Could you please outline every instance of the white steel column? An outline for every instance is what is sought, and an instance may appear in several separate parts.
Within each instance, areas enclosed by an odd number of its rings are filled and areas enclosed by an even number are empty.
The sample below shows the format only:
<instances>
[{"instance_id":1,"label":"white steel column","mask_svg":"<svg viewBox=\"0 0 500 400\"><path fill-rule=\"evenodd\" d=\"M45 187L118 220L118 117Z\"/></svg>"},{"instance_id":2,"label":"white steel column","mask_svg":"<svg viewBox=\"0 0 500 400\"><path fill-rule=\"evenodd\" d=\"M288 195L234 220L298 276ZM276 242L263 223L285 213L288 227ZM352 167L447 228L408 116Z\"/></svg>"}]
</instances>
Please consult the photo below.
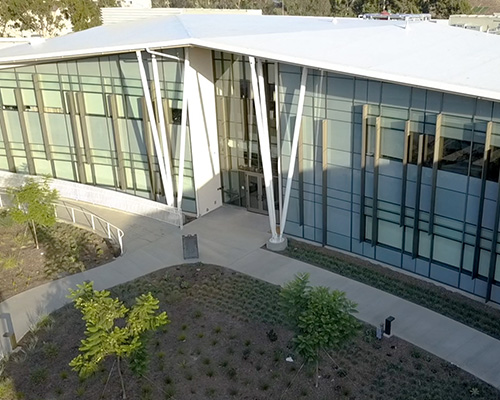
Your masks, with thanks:
<instances>
[{"instance_id":1,"label":"white steel column","mask_svg":"<svg viewBox=\"0 0 500 400\"><path fill-rule=\"evenodd\" d=\"M141 51L137 50L136 53L138 62L142 85L151 127L152 134L159 165L160 170L160 174L163 186L166 194L170 183L172 182L168 182L167 174L165 169L164 156L161 147L157 127L156 120L154 112L150 93L142 57Z\"/></svg>"},{"instance_id":2,"label":"white steel column","mask_svg":"<svg viewBox=\"0 0 500 400\"><path fill-rule=\"evenodd\" d=\"M185 152L186 144L187 115L188 111L188 99L190 75L189 48L185 48L185 56L183 76L183 94L181 118L181 138L180 144L179 167L177 191L177 207L181 210L183 193L184 175Z\"/></svg>"},{"instance_id":3,"label":"white steel column","mask_svg":"<svg viewBox=\"0 0 500 400\"><path fill-rule=\"evenodd\" d=\"M271 158L269 136L265 98L265 91L262 64L259 59L257 62L258 77L256 71L256 62L254 57L249 57L251 70L252 86L254 98L261 156L263 168L269 219L271 230L271 242L278 242L279 240L276 229L276 221L274 201L273 184Z\"/></svg>"},{"instance_id":4,"label":"white steel column","mask_svg":"<svg viewBox=\"0 0 500 400\"><path fill-rule=\"evenodd\" d=\"M165 165L166 175L168 187L165 187L165 190L167 205L174 206L174 197L172 173L170 155L168 144L163 108L161 91L158 70L158 66L156 56L152 53L152 65L155 88L156 98L157 99L156 103L160 129L160 133L163 151L163 158Z\"/></svg>"},{"instance_id":5,"label":"white steel column","mask_svg":"<svg viewBox=\"0 0 500 400\"><path fill-rule=\"evenodd\" d=\"M274 187L272 167L270 146L268 122L267 107L265 86L262 62L260 59L257 59L257 69L260 97L262 125L263 129L259 136L259 140L261 152L261 156L263 165L264 178L266 189L266 195L268 207L268 211L271 228L272 237L271 238L272 241L277 241L278 237L276 230L276 215L274 193Z\"/></svg>"},{"instance_id":6,"label":"white steel column","mask_svg":"<svg viewBox=\"0 0 500 400\"><path fill-rule=\"evenodd\" d=\"M289 165L285 193L283 212L280 219L281 224L280 235L282 238L285 227L291 191L292 181L295 168L296 159L302 118L304 102L308 71L306 67L302 67L302 71L301 84L294 131L292 141L292 145Z\"/></svg>"},{"instance_id":7,"label":"white steel column","mask_svg":"<svg viewBox=\"0 0 500 400\"><path fill-rule=\"evenodd\" d=\"M282 180L281 153L282 149L281 149L280 110L281 105L279 99L279 63L275 62L274 74L275 76L275 117L276 123L277 145L277 153L278 186L279 206L278 210L278 214L280 217L280 228L282 222L281 218L283 205L282 202L283 193L282 192Z\"/></svg>"}]
</instances>

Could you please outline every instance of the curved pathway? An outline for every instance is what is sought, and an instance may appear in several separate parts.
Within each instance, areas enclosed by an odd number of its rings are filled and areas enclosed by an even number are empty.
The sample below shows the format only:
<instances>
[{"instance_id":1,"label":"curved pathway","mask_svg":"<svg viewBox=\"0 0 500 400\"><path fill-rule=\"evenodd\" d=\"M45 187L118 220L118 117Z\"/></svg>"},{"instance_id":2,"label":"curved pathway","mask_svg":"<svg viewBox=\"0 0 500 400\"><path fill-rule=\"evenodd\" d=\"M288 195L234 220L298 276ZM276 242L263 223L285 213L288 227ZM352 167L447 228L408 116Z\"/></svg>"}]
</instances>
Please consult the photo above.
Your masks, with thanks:
<instances>
[{"instance_id":1,"label":"curved pathway","mask_svg":"<svg viewBox=\"0 0 500 400\"><path fill-rule=\"evenodd\" d=\"M43 285L17 295L0 304L0 354L10 347L8 340L2 336L5 331L14 332L20 339L38 319L67 303L68 289L85 280L93 280L97 290L108 288L165 267L184 263L182 248L182 234L197 234L200 256L199 260L187 260L221 265L269 282L280 285L290 280L299 272L309 272L311 283L346 291L347 297L359 304L357 318L376 326L391 314L396 318L393 324L393 334L455 364L500 389L500 341L432 311L374 288L302 262L261 249L269 236L268 217L250 213L241 208L225 206L185 226L183 230L152 219L94 206L84 203L75 203L117 226L125 232L125 254L109 264Z\"/></svg>"}]
</instances>

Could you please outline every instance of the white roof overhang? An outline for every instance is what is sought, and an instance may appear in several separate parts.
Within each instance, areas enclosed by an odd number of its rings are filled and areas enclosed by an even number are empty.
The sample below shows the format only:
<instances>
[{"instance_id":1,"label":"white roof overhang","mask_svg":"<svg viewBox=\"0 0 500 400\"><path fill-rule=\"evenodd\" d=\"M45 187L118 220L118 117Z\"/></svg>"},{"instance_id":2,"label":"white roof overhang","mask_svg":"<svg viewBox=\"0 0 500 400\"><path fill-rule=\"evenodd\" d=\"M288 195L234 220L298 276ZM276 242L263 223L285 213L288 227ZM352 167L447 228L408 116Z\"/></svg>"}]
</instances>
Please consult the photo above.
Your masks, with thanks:
<instances>
[{"instance_id":1,"label":"white roof overhang","mask_svg":"<svg viewBox=\"0 0 500 400\"><path fill-rule=\"evenodd\" d=\"M355 19L341 19L321 18L243 15L213 15L177 15L95 28L46 41L35 45L20 45L0 51L0 66L6 66L133 51L148 48L154 49L187 46L196 46L246 55L352 75L500 101L500 36L487 34L425 22L411 22L406 25L399 21L374 21Z\"/></svg>"}]
</instances>

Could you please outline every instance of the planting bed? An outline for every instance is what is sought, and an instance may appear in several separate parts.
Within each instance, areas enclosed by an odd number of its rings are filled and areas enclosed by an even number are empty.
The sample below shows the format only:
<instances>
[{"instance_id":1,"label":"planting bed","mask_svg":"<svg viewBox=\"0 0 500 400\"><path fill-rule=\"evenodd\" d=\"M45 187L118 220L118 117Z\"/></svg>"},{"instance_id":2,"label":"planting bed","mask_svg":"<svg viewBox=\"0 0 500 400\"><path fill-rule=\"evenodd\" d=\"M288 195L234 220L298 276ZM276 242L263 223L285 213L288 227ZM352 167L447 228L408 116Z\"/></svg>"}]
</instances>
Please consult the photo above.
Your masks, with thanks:
<instances>
[{"instance_id":1,"label":"planting bed","mask_svg":"<svg viewBox=\"0 0 500 400\"><path fill-rule=\"evenodd\" d=\"M277 399L361 399L422 400L499 399L499 392L456 367L397 338L376 340L373 328L364 326L355 340L338 351L323 355L320 370L319 388L314 387L314 368L304 365L295 355L291 344L292 332L283 325L279 306L279 288L274 286L217 266L195 264L169 268L112 289L112 293L130 305L138 294L150 292L160 300L160 310L167 311L171 323L151 335L148 350L150 360L148 372L142 377L135 376L124 366L125 380L129 399ZM28 335L22 342L22 351L12 356L6 366L0 386L0 398L7 400L21 399L119 399L121 390L113 359L108 359L94 376L82 381L67 363L78 354L79 341L83 338L84 324L78 311L69 305L44 320L37 331ZM284 361L290 355L294 362ZM268 334L272 329L276 335Z\"/></svg>"},{"instance_id":2,"label":"planting bed","mask_svg":"<svg viewBox=\"0 0 500 400\"><path fill-rule=\"evenodd\" d=\"M485 333L500 340L500 310L437 285L373 263L369 261L328 249L293 240L289 240L288 248L282 254L320 267L385 291L425 307Z\"/></svg>"},{"instance_id":3,"label":"planting bed","mask_svg":"<svg viewBox=\"0 0 500 400\"><path fill-rule=\"evenodd\" d=\"M38 235L41 249L36 249L32 235L25 225L14 224L10 218L0 212L0 302L16 294L54 279L101 265L113 259L114 249L106 240L91 232L63 223L59 223L49 228L38 228Z\"/></svg>"}]
</instances>

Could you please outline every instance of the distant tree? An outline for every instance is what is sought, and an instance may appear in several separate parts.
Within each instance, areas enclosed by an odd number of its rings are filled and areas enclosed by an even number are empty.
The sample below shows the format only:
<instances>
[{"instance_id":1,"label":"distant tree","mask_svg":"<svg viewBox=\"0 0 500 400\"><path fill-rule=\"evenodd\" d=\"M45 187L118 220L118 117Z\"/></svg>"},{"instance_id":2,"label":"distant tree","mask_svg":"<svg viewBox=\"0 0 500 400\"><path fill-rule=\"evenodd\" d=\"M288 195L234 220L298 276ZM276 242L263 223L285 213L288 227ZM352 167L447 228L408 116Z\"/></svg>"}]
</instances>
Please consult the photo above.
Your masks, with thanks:
<instances>
[{"instance_id":1,"label":"distant tree","mask_svg":"<svg viewBox=\"0 0 500 400\"><path fill-rule=\"evenodd\" d=\"M331 5L332 15L338 17L352 17L356 16L354 9L355 4L355 0L332 0Z\"/></svg>"},{"instance_id":2,"label":"distant tree","mask_svg":"<svg viewBox=\"0 0 500 400\"><path fill-rule=\"evenodd\" d=\"M93 0L62 0L68 17L71 21L74 31L80 31L101 25L100 7L118 7L117 0L100 0L96 2Z\"/></svg>"},{"instance_id":3,"label":"distant tree","mask_svg":"<svg viewBox=\"0 0 500 400\"><path fill-rule=\"evenodd\" d=\"M121 363L123 358L129 359L132 371L141 374L145 373L147 353L145 349L146 343L146 333L169 323L166 312L157 313L159 301L150 293L142 295L135 299L135 304L129 309L118 299L109 298L110 292L105 290L97 291L93 289L93 282L87 282L77 286L78 290L70 290L70 297L73 301L75 308L81 311L86 325L85 335L86 339L81 340L80 354L68 364L79 373L80 377L85 378L91 375L97 370L100 363L108 356L115 356L117 361L117 367L122 389L122 396L126 400L126 392L122 374Z\"/></svg>"},{"instance_id":4,"label":"distant tree","mask_svg":"<svg viewBox=\"0 0 500 400\"><path fill-rule=\"evenodd\" d=\"M170 1L168 0L152 0L152 8L166 8L170 7Z\"/></svg>"},{"instance_id":5,"label":"distant tree","mask_svg":"<svg viewBox=\"0 0 500 400\"><path fill-rule=\"evenodd\" d=\"M14 26L21 31L25 30L30 31L43 37L50 37L55 36L60 29L64 26L67 20L66 15L62 12L58 12L58 10L63 10L63 0L2 0L8 19L14 22Z\"/></svg>"},{"instance_id":6,"label":"distant tree","mask_svg":"<svg viewBox=\"0 0 500 400\"><path fill-rule=\"evenodd\" d=\"M285 10L288 15L309 16L328 16L332 15L332 8L329 0L284 0L284 4Z\"/></svg>"},{"instance_id":7,"label":"distant tree","mask_svg":"<svg viewBox=\"0 0 500 400\"><path fill-rule=\"evenodd\" d=\"M9 5L8 1L0 1L0 36L5 36L6 29L9 22L12 21L11 9Z\"/></svg>"},{"instance_id":8,"label":"distant tree","mask_svg":"<svg viewBox=\"0 0 500 400\"><path fill-rule=\"evenodd\" d=\"M92 0L64 0L67 16L71 21L74 31L81 31L96 26L101 25L99 5Z\"/></svg>"},{"instance_id":9,"label":"distant tree","mask_svg":"<svg viewBox=\"0 0 500 400\"><path fill-rule=\"evenodd\" d=\"M273 0L153 0L153 7L162 7L185 8L203 8L226 9L261 9L264 14L273 14L276 7Z\"/></svg>"},{"instance_id":10,"label":"distant tree","mask_svg":"<svg viewBox=\"0 0 500 400\"><path fill-rule=\"evenodd\" d=\"M8 193L10 196L13 206L8 209L8 212L14 221L21 224L26 223L31 228L37 249L39 248L37 232L37 226L51 226L55 224L56 220L54 205L58 198L58 192L54 189L50 189L49 182L49 178L44 178L43 181L37 181L32 178L27 178L22 186L8 189Z\"/></svg>"},{"instance_id":11,"label":"distant tree","mask_svg":"<svg viewBox=\"0 0 500 400\"><path fill-rule=\"evenodd\" d=\"M242 0L241 5L241 9L261 9L264 15L270 15L278 13L281 13L281 8L277 8L275 2L272 0Z\"/></svg>"},{"instance_id":12,"label":"distant tree","mask_svg":"<svg viewBox=\"0 0 500 400\"><path fill-rule=\"evenodd\" d=\"M355 336L359 328L359 324L352 314L356 311L356 304L346 298L345 293L337 290L332 291L325 287L309 287L309 274L298 274L294 280L286 284L281 293L281 305L289 322L294 328L296 334L293 340L297 351L306 361L316 363L316 388L318 384L320 351L336 349Z\"/></svg>"},{"instance_id":13,"label":"distant tree","mask_svg":"<svg viewBox=\"0 0 500 400\"><path fill-rule=\"evenodd\" d=\"M429 13L435 18L447 18L451 15L456 14L467 14L471 13L472 8L468 0L422 0L420 5L422 12Z\"/></svg>"},{"instance_id":14,"label":"distant tree","mask_svg":"<svg viewBox=\"0 0 500 400\"><path fill-rule=\"evenodd\" d=\"M351 8L356 15L367 13L379 13L385 9L391 13L430 13L433 18L447 18L453 14L466 14L471 12L471 7L468 0L354 0L351 4ZM334 4L336 0L332 0L332 8L335 10Z\"/></svg>"}]
</instances>

